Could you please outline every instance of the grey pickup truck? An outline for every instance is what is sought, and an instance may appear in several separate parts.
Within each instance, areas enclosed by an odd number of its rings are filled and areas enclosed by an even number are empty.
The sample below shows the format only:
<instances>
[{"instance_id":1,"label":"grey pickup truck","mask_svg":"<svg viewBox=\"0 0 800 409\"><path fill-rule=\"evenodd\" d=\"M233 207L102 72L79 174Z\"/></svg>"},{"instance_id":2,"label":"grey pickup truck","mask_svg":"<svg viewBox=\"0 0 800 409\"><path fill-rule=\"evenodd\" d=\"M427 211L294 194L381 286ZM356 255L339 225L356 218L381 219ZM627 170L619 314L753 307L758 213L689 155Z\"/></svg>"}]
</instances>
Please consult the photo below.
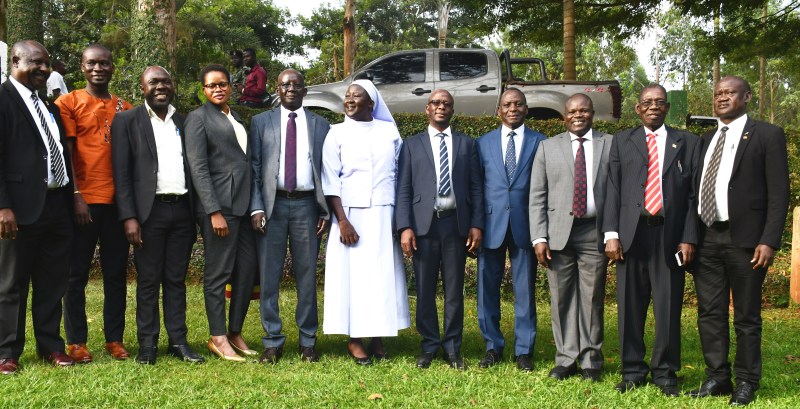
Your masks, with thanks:
<instances>
[{"instance_id":1,"label":"grey pickup truck","mask_svg":"<svg viewBox=\"0 0 800 409\"><path fill-rule=\"evenodd\" d=\"M505 49L499 56L495 51L480 49L420 49L390 53L367 64L342 81L308 87L308 92L303 101L305 107L324 109L339 113L343 113L343 100L347 86L355 79L369 79L373 81L393 113L402 112L412 113L423 112L429 94L435 89L444 88L454 95L456 113L468 115L496 115L500 93L507 88L518 88L525 93L529 108L528 118L545 119L561 118L566 99L576 93L586 93L593 101L596 120L617 121L620 117L622 101L621 91L618 81L572 81L547 79L544 62L537 58L511 58L509 51Z\"/></svg>"}]
</instances>

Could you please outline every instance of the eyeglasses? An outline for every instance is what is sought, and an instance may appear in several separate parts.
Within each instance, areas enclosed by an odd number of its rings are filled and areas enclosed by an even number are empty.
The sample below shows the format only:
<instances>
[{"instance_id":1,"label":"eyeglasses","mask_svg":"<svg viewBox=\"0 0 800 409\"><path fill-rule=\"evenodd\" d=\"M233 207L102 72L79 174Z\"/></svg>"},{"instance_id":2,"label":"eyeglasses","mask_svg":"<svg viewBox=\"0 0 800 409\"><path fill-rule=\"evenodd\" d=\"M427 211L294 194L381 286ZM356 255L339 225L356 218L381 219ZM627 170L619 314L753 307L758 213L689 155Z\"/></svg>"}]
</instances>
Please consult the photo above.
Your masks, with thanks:
<instances>
[{"instance_id":1,"label":"eyeglasses","mask_svg":"<svg viewBox=\"0 0 800 409\"><path fill-rule=\"evenodd\" d=\"M213 90L217 88L221 89L222 90L226 90L230 86L229 82L222 81L224 82L215 83L211 83L203 85L203 89L204 88L208 90Z\"/></svg>"},{"instance_id":2,"label":"eyeglasses","mask_svg":"<svg viewBox=\"0 0 800 409\"><path fill-rule=\"evenodd\" d=\"M437 107L441 106L445 108L451 108L453 105L453 103L449 101L443 100L436 99L428 101L430 102L427 103L433 106Z\"/></svg>"},{"instance_id":3,"label":"eyeglasses","mask_svg":"<svg viewBox=\"0 0 800 409\"><path fill-rule=\"evenodd\" d=\"M639 105L646 109L652 107L650 106L655 106L659 108L665 107L668 103L667 101L659 99L660 100L649 100L641 101L640 100Z\"/></svg>"},{"instance_id":4,"label":"eyeglasses","mask_svg":"<svg viewBox=\"0 0 800 409\"><path fill-rule=\"evenodd\" d=\"M279 87L284 90L287 91L291 89L299 90L304 88L304 84L300 83L301 84L295 83L283 83L279 84Z\"/></svg>"}]
</instances>

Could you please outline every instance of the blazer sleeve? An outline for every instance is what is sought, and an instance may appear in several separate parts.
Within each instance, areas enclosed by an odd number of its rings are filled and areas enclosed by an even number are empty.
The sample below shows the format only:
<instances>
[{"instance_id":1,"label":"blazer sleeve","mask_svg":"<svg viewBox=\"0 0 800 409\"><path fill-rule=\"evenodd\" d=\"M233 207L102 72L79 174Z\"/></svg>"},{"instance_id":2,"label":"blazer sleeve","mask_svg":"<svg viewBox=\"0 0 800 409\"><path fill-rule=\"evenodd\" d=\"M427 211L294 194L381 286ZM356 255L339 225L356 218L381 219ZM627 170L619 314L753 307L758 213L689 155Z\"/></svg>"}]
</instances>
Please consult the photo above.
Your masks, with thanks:
<instances>
[{"instance_id":1,"label":"blazer sleeve","mask_svg":"<svg viewBox=\"0 0 800 409\"><path fill-rule=\"evenodd\" d=\"M204 108L201 107L188 114L184 126L186 138L186 154L193 186L206 214L211 214L221 210L221 206L216 194L215 188L211 178L208 161L208 134L205 122L207 117Z\"/></svg>"},{"instance_id":2,"label":"blazer sleeve","mask_svg":"<svg viewBox=\"0 0 800 409\"><path fill-rule=\"evenodd\" d=\"M133 114L137 110L131 110L116 115L111 126L112 141L111 145L112 151L112 164L115 195L115 200L117 205L120 220L124 220L137 217L135 199L133 180L133 163L130 142L131 141L130 128L132 124Z\"/></svg>"},{"instance_id":3,"label":"blazer sleeve","mask_svg":"<svg viewBox=\"0 0 800 409\"><path fill-rule=\"evenodd\" d=\"M412 188L412 158L410 150L410 143L403 143L399 157L396 202L395 220L397 232L400 232L408 228L412 228L412 213L411 202L413 189Z\"/></svg>"},{"instance_id":4,"label":"blazer sleeve","mask_svg":"<svg viewBox=\"0 0 800 409\"><path fill-rule=\"evenodd\" d=\"M759 243L768 245L774 248L780 248L782 235L788 210L790 187L785 131L781 128L777 128L765 141L765 179L767 194L767 211L765 225Z\"/></svg>"},{"instance_id":5,"label":"blazer sleeve","mask_svg":"<svg viewBox=\"0 0 800 409\"><path fill-rule=\"evenodd\" d=\"M548 220L547 215L548 203L548 188L546 162L546 150L544 146L540 145L534 158L531 175L529 202L529 213L530 235L531 240L542 238L548 239Z\"/></svg>"},{"instance_id":6,"label":"blazer sleeve","mask_svg":"<svg viewBox=\"0 0 800 409\"><path fill-rule=\"evenodd\" d=\"M618 133L612 139L609 155L609 163L605 202L603 212L602 233L609 232L619 232L621 193L621 166L619 150L619 145L622 135Z\"/></svg>"},{"instance_id":7,"label":"blazer sleeve","mask_svg":"<svg viewBox=\"0 0 800 409\"><path fill-rule=\"evenodd\" d=\"M264 205L262 187L262 178L263 174L262 165L262 133L265 126L265 115L257 115L252 118L251 126L248 143L251 151L251 164L252 174L251 191L249 211L251 214L256 211L264 211Z\"/></svg>"},{"instance_id":8,"label":"blazer sleeve","mask_svg":"<svg viewBox=\"0 0 800 409\"><path fill-rule=\"evenodd\" d=\"M691 164L690 192L687 197L687 204L688 208L681 237L681 243L698 244L699 240L698 233L699 227L698 223L699 219L697 215L698 204L697 193L699 190L697 184L699 179L698 172L702 172L700 158L700 154L702 143L701 139L695 135L690 133L685 133L685 139L690 142L686 148L691 148L691 152L687 157Z\"/></svg>"},{"instance_id":9,"label":"blazer sleeve","mask_svg":"<svg viewBox=\"0 0 800 409\"><path fill-rule=\"evenodd\" d=\"M472 138L467 137L471 146L470 153L470 180L471 216L470 215L471 226L485 231L484 193L483 176L477 144Z\"/></svg>"}]
</instances>

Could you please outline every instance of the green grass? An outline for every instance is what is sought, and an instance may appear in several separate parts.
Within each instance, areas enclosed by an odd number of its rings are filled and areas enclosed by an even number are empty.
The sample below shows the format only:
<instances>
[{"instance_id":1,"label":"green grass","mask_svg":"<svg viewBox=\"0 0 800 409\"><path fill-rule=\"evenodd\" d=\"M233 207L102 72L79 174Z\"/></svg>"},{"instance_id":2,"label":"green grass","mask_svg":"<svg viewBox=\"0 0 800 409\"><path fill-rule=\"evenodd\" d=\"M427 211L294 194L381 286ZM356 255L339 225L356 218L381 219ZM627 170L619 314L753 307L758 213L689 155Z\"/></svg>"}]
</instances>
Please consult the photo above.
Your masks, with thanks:
<instances>
[{"instance_id":1,"label":"green grass","mask_svg":"<svg viewBox=\"0 0 800 409\"><path fill-rule=\"evenodd\" d=\"M297 336L293 315L294 292L287 286L281 294L281 312L288 337L283 360L275 366L263 366L254 361L243 364L223 362L211 356L205 347L208 333L200 285L190 285L188 291L189 342L209 360L203 365L186 364L166 355L166 336L163 329L158 362L155 366L141 366L132 361L114 362L102 349L101 283L93 279L89 287L90 349L95 355L95 363L64 369L55 368L36 359L29 313L26 349L21 360L23 371L16 376L0 378L0 408L28 407L121 408L128 407L219 408L392 407L432 408L439 407L552 407L557 408L676 407L727 408L727 398L709 398L698 400L687 397L667 399L653 385L621 395L612 388L619 379L619 359L615 304L606 307L605 367L602 382L595 385L576 377L560 383L546 377L553 364L554 348L547 300L539 304L534 372L527 374L518 371L506 352L503 363L487 370L479 369L477 364L483 352L483 342L477 326L475 299L467 299L463 352L468 364L467 372L453 371L439 358L427 371L415 368L415 357L419 350L419 338L413 329L404 330L397 338L387 339L386 344L393 358L368 368L357 367L346 354L346 337L319 335L317 346L323 358L318 364L300 363L297 353ZM797 308L764 310L764 376L754 407L800 407L800 352L797 337L800 332L800 312ZM695 388L703 379L703 362L696 330L696 308L685 307L683 323L683 369L679 374L683 391ZM252 302L243 334L251 347L259 350L262 331L258 317L257 302ZM134 285L129 287L126 342L135 354ZM512 335L512 302L503 299L503 330L509 340ZM647 333L648 346L652 344L652 324ZM372 394L379 394L381 398L369 399Z\"/></svg>"}]
</instances>

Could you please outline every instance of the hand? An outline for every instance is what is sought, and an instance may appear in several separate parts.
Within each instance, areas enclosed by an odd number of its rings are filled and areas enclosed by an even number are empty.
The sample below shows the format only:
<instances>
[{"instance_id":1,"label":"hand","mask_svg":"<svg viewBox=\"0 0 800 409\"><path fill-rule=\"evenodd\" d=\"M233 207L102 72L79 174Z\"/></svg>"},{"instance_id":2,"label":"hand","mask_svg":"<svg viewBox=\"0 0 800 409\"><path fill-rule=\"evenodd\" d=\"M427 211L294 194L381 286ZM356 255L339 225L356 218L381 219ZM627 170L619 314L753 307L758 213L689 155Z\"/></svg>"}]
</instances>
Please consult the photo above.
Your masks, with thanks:
<instances>
[{"instance_id":1,"label":"hand","mask_svg":"<svg viewBox=\"0 0 800 409\"><path fill-rule=\"evenodd\" d=\"M468 254L475 256L477 256L477 252L480 248L482 241L482 231L478 228L472 226L469 231L466 243L467 249Z\"/></svg>"},{"instance_id":2,"label":"hand","mask_svg":"<svg viewBox=\"0 0 800 409\"><path fill-rule=\"evenodd\" d=\"M548 243L546 242L540 242L535 245L534 249L537 259L540 264L546 268L550 267L549 266L549 261L552 259Z\"/></svg>"},{"instance_id":3,"label":"hand","mask_svg":"<svg viewBox=\"0 0 800 409\"><path fill-rule=\"evenodd\" d=\"M683 267L685 270L687 266L691 264L694 259L695 248L694 244L684 243L679 243L678 247L678 251L681 252L683 261Z\"/></svg>"},{"instance_id":4,"label":"hand","mask_svg":"<svg viewBox=\"0 0 800 409\"><path fill-rule=\"evenodd\" d=\"M242 84L237 84L236 86L239 94L242 94L244 90L244 85Z\"/></svg>"},{"instance_id":5,"label":"hand","mask_svg":"<svg viewBox=\"0 0 800 409\"><path fill-rule=\"evenodd\" d=\"M411 257L413 253L412 252L417 250L415 234L411 228L407 228L402 231L400 239L401 248L404 254L405 255Z\"/></svg>"},{"instance_id":6,"label":"hand","mask_svg":"<svg viewBox=\"0 0 800 409\"><path fill-rule=\"evenodd\" d=\"M139 222L134 218L129 218L124 221L124 231L127 239L130 244L137 248L141 248L143 243L141 236L141 230Z\"/></svg>"},{"instance_id":7,"label":"hand","mask_svg":"<svg viewBox=\"0 0 800 409\"><path fill-rule=\"evenodd\" d=\"M609 239L606 243L605 249L605 253L608 258L608 266L610 266L617 262L617 261L624 260L623 250L619 239Z\"/></svg>"},{"instance_id":8,"label":"hand","mask_svg":"<svg viewBox=\"0 0 800 409\"><path fill-rule=\"evenodd\" d=\"M74 211L75 223L80 226L84 226L93 222L90 210L87 204L83 198L81 193L75 193L74 196Z\"/></svg>"},{"instance_id":9,"label":"hand","mask_svg":"<svg viewBox=\"0 0 800 409\"><path fill-rule=\"evenodd\" d=\"M318 221L317 226L317 230L316 234L319 239L328 228L329 226L329 221L321 218Z\"/></svg>"},{"instance_id":10,"label":"hand","mask_svg":"<svg viewBox=\"0 0 800 409\"><path fill-rule=\"evenodd\" d=\"M359 239L359 236L355 229L347 219L345 219L338 222L340 230L340 240L343 244L348 245L353 245L357 243Z\"/></svg>"},{"instance_id":11,"label":"hand","mask_svg":"<svg viewBox=\"0 0 800 409\"><path fill-rule=\"evenodd\" d=\"M5 239L15 239L18 231L18 226L16 222L15 215L11 208L4 208L0 210L0 240Z\"/></svg>"},{"instance_id":12,"label":"hand","mask_svg":"<svg viewBox=\"0 0 800 409\"><path fill-rule=\"evenodd\" d=\"M265 234L266 230L266 226L265 213L263 212L257 212L251 216L251 225L253 230L262 233L260 234Z\"/></svg>"},{"instance_id":13,"label":"hand","mask_svg":"<svg viewBox=\"0 0 800 409\"><path fill-rule=\"evenodd\" d=\"M766 268L772 265L774 258L774 249L768 245L762 244L758 244L754 252L753 259L749 262L754 263L753 268L755 270L761 268Z\"/></svg>"},{"instance_id":14,"label":"hand","mask_svg":"<svg viewBox=\"0 0 800 409\"><path fill-rule=\"evenodd\" d=\"M219 237L228 237L229 233L228 225L226 220L220 211L218 211L211 214L210 219L213 233Z\"/></svg>"}]
</instances>

